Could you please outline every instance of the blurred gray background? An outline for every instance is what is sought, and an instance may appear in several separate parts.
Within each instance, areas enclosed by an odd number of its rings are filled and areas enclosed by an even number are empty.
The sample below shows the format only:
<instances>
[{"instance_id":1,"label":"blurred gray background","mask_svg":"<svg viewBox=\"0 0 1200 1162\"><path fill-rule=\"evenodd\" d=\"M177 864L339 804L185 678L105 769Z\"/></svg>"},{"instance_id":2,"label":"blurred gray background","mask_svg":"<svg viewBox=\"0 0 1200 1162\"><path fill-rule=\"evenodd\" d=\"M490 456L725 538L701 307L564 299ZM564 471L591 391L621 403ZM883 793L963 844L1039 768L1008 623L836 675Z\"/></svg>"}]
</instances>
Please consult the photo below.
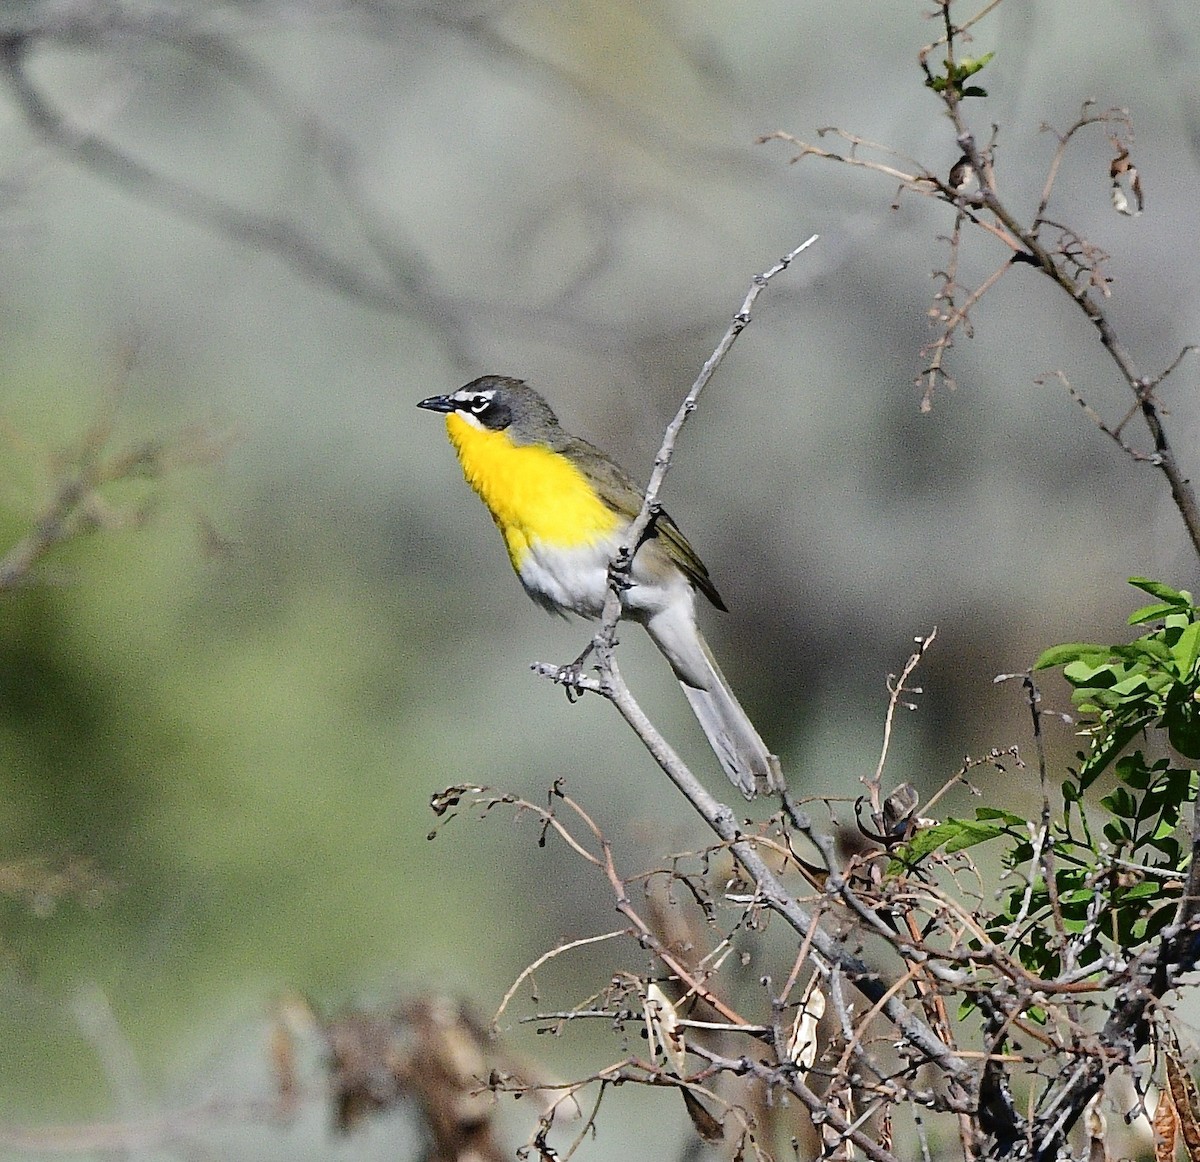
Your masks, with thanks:
<instances>
[{"instance_id":1,"label":"blurred gray background","mask_svg":"<svg viewBox=\"0 0 1200 1162\"><path fill-rule=\"evenodd\" d=\"M0 860L92 860L114 883L95 906L5 901L0 1122L20 1127L110 1119L272 1090L263 1047L271 1003L293 988L327 1011L438 988L468 997L486 1017L520 968L553 944L617 927L606 885L511 816L456 820L431 844L429 794L452 782L486 783L536 798L560 775L614 837L629 872L707 840L610 708L591 697L572 707L527 665L575 657L588 629L547 617L523 596L485 511L464 484L439 422L413 405L487 371L522 376L544 391L565 422L645 477L664 427L757 273L814 231L822 240L770 286L684 433L663 499L707 562L732 612L707 616L705 633L799 793L854 796L878 757L888 677L935 624L919 713L901 717L889 778L936 790L968 755L1029 740L1019 690L991 682L1059 640L1120 636L1135 573L1194 585L1195 564L1159 478L1120 453L1043 374L1059 368L1110 421L1130 402L1081 315L1027 269L1009 274L950 355L958 386L921 415L915 382L951 212L859 170L807 160L756 135L837 125L946 173L958 153L915 59L937 32L919 4L630 0L497 3L26 3L4 5L0 33L28 32L26 76L76 134L74 151L0 87L0 424L5 538L16 539L45 502L60 451L109 414L117 445L202 424L235 433L222 463L162 480L148 527L101 534L55 557L48 582L7 600L0 630ZM1142 368L1155 373L1196 337L1200 22L1192 3L1002 4L975 30L989 96L968 111L982 139L999 123L998 173L1014 209L1033 210L1055 142L1086 99L1130 108L1148 211L1136 219L1112 212L1104 129L1084 133L1068 156L1051 210L1112 254L1112 318ZM316 1104L298 1124L194 1131L206 1149L259 1157L392 1156L388 1136L333 1139ZM667 668L632 628L622 635L626 677L671 740L722 795L728 789ZM674 1156L688 1131L680 1103L624 1090L588 1157ZM550 1044L508 1023L515 1045L566 1074L594 1069L622 1051L597 1033ZM543 1004L564 1008L604 984L612 962L583 951L539 977ZM1195 366L1186 362L1163 394L1185 469L1196 462ZM963 249L961 281L978 282L1004 255L980 236ZM122 1088L95 1028L105 1013L137 1079ZM1008 806L1033 800L1016 770L1012 786L992 787ZM976 804L963 790L942 805L963 814ZM531 1124L518 1108L514 1145Z\"/></svg>"}]
</instances>

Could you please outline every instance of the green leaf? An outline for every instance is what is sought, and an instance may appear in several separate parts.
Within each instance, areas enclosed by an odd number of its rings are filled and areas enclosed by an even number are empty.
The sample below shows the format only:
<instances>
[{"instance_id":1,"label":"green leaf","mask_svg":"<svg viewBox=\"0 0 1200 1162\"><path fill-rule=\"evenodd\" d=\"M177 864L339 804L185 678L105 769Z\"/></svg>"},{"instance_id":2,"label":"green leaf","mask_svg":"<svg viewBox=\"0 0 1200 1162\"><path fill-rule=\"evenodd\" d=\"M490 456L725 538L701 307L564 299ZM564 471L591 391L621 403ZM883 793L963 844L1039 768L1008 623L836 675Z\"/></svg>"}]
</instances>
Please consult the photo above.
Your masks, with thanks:
<instances>
[{"instance_id":1,"label":"green leaf","mask_svg":"<svg viewBox=\"0 0 1200 1162\"><path fill-rule=\"evenodd\" d=\"M1190 699L1189 702L1173 708L1165 717L1169 740L1173 747L1188 759L1200 759L1200 705Z\"/></svg>"},{"instance_id":2,"label":"green leaf","mask_svg":"<svg viewBox=\"0 0 1200 1162\"><path fill-rule=\"evenodd\" d=\"M1080 688L1104 688L1112 684L1124 670L1123 666L1110 662L1111 651L1106 648L1102 656L1089 658L1081 657L1067 663L1063 669L1064 677L1073 685Z\"/></svg>"},{"instance_id":3,"label":"green leaf","mask_svg":"<svg viewBox=\"0 0 1200 1162\"><path fill-rule=\"evenodd\" d=\"M1147 688L1147 679L1145 673L1139 670L1135 670L1108 688L1107 695L1111 697L1117 697L1122 700L1129 700L1131 696L1141 693Z\"/></svg>"},{"instance_id":4,"label":"green leaf","mask_svg":"<svg viewBox=\"0 0 1200 1162\"><path fill-rule=\"evenodd\" d=\"M1146 939L1152 939L1173 919L1174 908L1161 908L1149 914L1141 924Z\"/></svg>"},{"instance_id":5,"label":"green leaf","mask_svg":"<svg viewBox=\"0 0 1200 1162\"><path fill-rule=\"evenodd\" d=\"M1138 800L1125 787L1118 787L1101 799L1101 805L1120 818L1127 819L1133 819L1137 817L1138 811Z\"/></svg>"},{"instance_id":6,"label":"green leaf","mask_svg":"<svg viewBox=\"0 0 1200 1162\"><path fill-rule=\"evenodd\" d=\"M1156 897L1160 891L1160 886L1154 881L1144 881L1122 891L1120 895L1121 903Z\"/></svg>"},{"instance_id":7,"label":"green leaf","mask_svg":"<svg viewBox=\"0 0 1200 1162\"><path fill-rule=\"evenodd\" d=\"M1200 622L1192 622L1184 630L1171 648L1171 653L1176 663L1180 677L1186 678L1190 675L1200 651Z\"/></svg>"},{"instance_id":8,"label":"green leaf","mask_svg":"<svg viewBox=\"0 0 1200 1162\"><path fill-rule=\"evenodd\" d=\"M1151 844L1156 851L1162 856L1163 862L1160 866L1164 866L1173 870L1178 869L1182 866L1181 862L1183 854L1183 847L1173 835L1161 836L1157 834L1153 838Z\"/></svg>"},{"instance_id":9,"label":"green leaf","mask_svg":"<svg viewBox=\"0 0 1200 1162\"><path fill-rule=\"evenodd\" d=\"M1109 765L1124 749L1152 720L1151 716L1139 715L1134 719L1111 729L1106 735L1097 736L1093 751L1087 758L1080 771L1080 787L1085 790Z\"/></svg>"},{"instance_id":10,"label":"green leaf","mask_svg":"<svg viewBox=\"0 0 1200 1162\"><path fill-rule=\"evenodd\" d=\"M978 807L976 811L976 821L983 821L996 820L1015 827L1024 828L1028 822L1026 818L999 808L989 807Z\"/></svg>"},{"instance_id":11,"label":"green leaf","mask_svg":"<svg viewBox=\"0 0 1200 1162\"><path fill-rule=\"evenodd\" d=\"M1111 843L1120 848L1125 847L1130 841L1132 837L1128 827L1123 820L1114 819L1107 822L1103 828L1104 835Z\"/></svg>"},{"instance_id":12,"label":"green leaf","mask_svg":"<svg viewBox=\"0 0 1200 1162\"><path fill-rule=\"evenodd\" d=\"M1128 583L1174 607L1183 607L1191 604L1190 594L1178 591L1160 582L1141 577L1130 577Z\"/></svg>"},{"instance_id":13,"label":"green leaf","mask_svg":"<svg viewBox=\"0 0 1200 1162\"><path fill-rule=\"evenodd\" d=\"M1033 856L1033 848L1032 843L1027 840L1020 840L1012 848L1010 852L1011 858L1014 866L1028 862Z\"/></svg>"},{"instance_id":14,"label":"green leaf","mask_svg":"<svg viewBox=\"0 0 1200 1162\"><path fill-rule=\"evenodd\" d=\"M1091 643L1068 643L1048 648L1042 653L1034 664L1033 669L1037 670L1066 665L1075 661L1086 661L1092 668L1105 661L1110 655L1109 647Z\"/></svg>"},{"instance_id":15,"label":"green leaf","mask_svg":"<svg viewBox=\"0 0 1200 1162\"><path fill-rule=\"evenodd\" d=\"M955 828L958 833L946 842L945 849L948 855L982 843L1004 834L1004 828L974 821L952 819L941 825Z\"/></svg>"},{"instance_id":16,"label":"green leaf","mask_svg":"<svg viewBox=\"0 0 1200 1162\"><path fill-rule=\"evenodd\" d=\"M917 832L913 839L903 846L898 854L903 861L910 864L916 863L931 853L943 847L948 855L965 849L1004 834L1003 829L994 825L965 820L948 819L944 822Z\"/></svg>"},{"instance_id":17,"label":"green leaf","mask_svg":"<svg viewBox=\"0 0 1200 1162\"><path fill-rule=\"evenodd\" d=\"M1095 897L1095 891L1090 888L1076 888L1060 893L1060 904L1064 906L1079 905L1087 906Z\"/></svg>"},{"instance_id":18,"label":"green leaf","mask_svg":"<svg viewBox=\"0 0 1200 1162\"><path fill-rule=\"evenodd\" d=\"M1142 752L1138 750L1119 759L1115 765L1115 773L1127 786L1135 790L1146 790L1150 784L1151 772L1147 766Z\"/></svg>"},{"instance_id":19,"label":"green leaf","mask_svg":"<svg viewBox=\"0 0 1200 1162\"><path fill-rule=\"evenodd\" d=\"M1128 620L1128 625L1138 625L1157 620L1178 609L1178 605L1167 603L1155 603L1142 607L1131 614Z\"/></svg>"},{"instance_id":20,"label":"green leaf","mask_svg":"<svg viewBox=\"0 0 1200 1162\"><path fill-rule=\"evenodd\" d=\"M1117 645L1110 648L1113 656L1134 664L1153 663L1172 660L1173 652L1157 634L1145 636L1125 645Z\"/></svg>"},{"instance_id":21,"label":"green leaf","mask_svg":"<svg viewBox=\"0 0 1200 1162\"><path fill-rule=\"evenodd\" d=\"M965 57L960 59L957 71L959 78L964 79L982 70L995 56L995 51L984 54L977 58Z\"/></svg>"},{"instance_id":22,"label":"green leaf","mask_svg":"<svg viewBox=\"0 0 1200 1162\"><path fill-rule=\"evenodd\" d=\"M1087 704L1094 705L1099 711L1114 711L1120 707L1124 700L1123 695L1104 689L1088 690Z\"/></svg>"}]
</instances>

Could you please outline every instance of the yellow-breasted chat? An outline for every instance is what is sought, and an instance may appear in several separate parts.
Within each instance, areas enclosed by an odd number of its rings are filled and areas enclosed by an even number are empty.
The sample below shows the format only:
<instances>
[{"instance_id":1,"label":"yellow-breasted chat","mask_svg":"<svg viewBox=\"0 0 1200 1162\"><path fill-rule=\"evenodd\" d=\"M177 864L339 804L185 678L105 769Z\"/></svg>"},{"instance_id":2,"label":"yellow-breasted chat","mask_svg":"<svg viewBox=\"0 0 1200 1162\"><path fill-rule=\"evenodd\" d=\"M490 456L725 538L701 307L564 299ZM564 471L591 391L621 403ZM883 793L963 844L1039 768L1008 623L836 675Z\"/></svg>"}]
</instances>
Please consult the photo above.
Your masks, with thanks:
<instances>
[{"instance_id":1,"label":"yellow-breasted chat","mask_svg":"<svg viewBox=\"0 0 1200 1162\"><path fill-rule=\"evenodd\" d=\"M467 481L484 502L504 538L511 563L528 594L549 611L595 619L601 615L608 586L608 566L642 504L644 493L613 460L589 443L564 431L544 397L519 379L488 374L451 393L422 400L417 406L446 414L446 427ZM671 666L725 773L746 797L785 787L778 758L770 752L728 685L698 627L694 596L699 590L720 610L726 608L702 561L668 514L660 513L632 562L628 587L622 593L623 615L642 624Z\"/></svg>"}]
</instances>

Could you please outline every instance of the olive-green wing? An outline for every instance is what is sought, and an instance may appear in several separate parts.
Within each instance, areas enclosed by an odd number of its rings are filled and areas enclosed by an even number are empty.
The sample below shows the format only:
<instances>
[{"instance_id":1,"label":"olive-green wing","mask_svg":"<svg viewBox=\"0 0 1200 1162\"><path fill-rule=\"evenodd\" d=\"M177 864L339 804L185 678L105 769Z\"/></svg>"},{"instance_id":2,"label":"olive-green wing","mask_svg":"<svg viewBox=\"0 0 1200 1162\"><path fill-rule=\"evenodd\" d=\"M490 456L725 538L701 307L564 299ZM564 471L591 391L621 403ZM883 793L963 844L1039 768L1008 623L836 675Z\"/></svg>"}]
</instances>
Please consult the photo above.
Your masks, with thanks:
<instances>
[{"instance_id":1,"label":"olive-green wing","mask_svg":"<svg viewBox=\"0 0 1200 1162\"><path fill-rule=\"evenodd\" d=\"M601 499L612 509L629 520L633 520L639 512L644 499L644 492L623 469L598 449L582 439L572 438L564 451L592 481ZM727 609L704 564L674 521L666 512L660 510L653 532L671 560L680 568L691 583L722 611Z\"/></svg>"}]
</instances>

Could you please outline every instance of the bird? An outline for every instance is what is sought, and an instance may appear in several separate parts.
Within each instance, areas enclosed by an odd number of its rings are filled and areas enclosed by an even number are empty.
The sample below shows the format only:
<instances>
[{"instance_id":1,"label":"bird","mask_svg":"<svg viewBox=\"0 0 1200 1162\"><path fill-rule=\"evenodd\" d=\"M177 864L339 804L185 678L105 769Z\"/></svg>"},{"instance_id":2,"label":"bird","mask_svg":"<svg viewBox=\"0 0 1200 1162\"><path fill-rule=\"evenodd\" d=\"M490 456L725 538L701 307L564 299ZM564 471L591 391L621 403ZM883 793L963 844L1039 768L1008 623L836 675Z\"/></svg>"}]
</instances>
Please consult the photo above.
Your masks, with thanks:
<instances>
[{"instance_id":1,"label":"bird","mask_svg":"<svg viewBox=\"0 0 1200 1162\"><path fill-rule=\"evenodd\" d=\"M600 618L609 586L609 566L644 501L644 492L618 464L594 445L565 431L544 396L519 378L485 374L451 393L420 400L418 407L445 415L445 426L466 480L483 501L503 537L512 566L530 598L550 612ZM727 609L703 562L670 516L658 510L647 537L635 552L621 597L623 615L642 625L667 660L725 773L746 798L786 787L778 758L769 750L725 679L698 626L695 597L700 592L719 610Z\"/></svg>"}]
</instances>

